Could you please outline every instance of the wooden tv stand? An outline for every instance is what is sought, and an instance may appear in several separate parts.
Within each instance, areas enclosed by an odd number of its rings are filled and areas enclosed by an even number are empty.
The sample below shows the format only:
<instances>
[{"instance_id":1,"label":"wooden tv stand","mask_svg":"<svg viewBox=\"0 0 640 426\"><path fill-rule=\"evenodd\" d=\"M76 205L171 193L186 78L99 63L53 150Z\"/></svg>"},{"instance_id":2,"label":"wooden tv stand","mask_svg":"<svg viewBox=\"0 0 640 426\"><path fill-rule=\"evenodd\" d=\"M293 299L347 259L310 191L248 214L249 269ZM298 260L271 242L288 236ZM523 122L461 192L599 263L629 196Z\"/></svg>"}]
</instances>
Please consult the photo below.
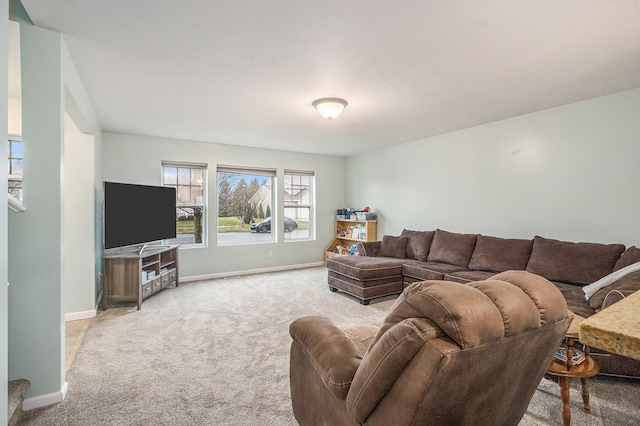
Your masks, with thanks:
<instances>
[{"instance_id":1,"label":"wooden tv stand","mask_svg":"<svg viewBox=\"0 0 640 426\"><path fill-rule=\"evenodd\" d=\"M103 308L108 310L110 302L136 302L139 310L144 299L172 285L179 286L178 270L179 266L178 257L178 245L170 246L149 246L141 252L137 251L127 252L104 256L104 285ZM147 278L143 280L143 272Z\"/></svg>"}]
</instances>

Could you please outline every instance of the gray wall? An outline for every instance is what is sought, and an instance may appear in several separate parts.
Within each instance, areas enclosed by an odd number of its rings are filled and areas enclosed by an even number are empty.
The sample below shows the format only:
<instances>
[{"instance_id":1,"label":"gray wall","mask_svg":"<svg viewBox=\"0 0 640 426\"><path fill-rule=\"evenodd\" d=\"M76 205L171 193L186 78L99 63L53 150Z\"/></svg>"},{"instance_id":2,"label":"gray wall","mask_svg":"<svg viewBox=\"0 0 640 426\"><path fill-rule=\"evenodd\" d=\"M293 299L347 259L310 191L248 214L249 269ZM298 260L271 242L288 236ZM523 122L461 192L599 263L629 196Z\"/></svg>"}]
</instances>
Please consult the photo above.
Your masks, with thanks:
<instances>
[{"instance_id":1,"label":"gray wall","mask_svg":"<svg viewBox=\"0 0 640 426\"><path fill-rule=\"evenodd\" d=\"M344 161L343 157L316 155L179 140L111 133L103 133L102 165L103 179L107 181L154 185L161 185L161 162L165 160L208 163L208 247L180 250L180 277L204 276L250 270L275 268L293 265L301 265L323 261L324 251L333 238L335 210L345 205ZM313 241L279 242L250 245L216 247L216 168L217 164L277 169L277 178L280 183L285 169L315 171L316 195L317 240ZM282 212L282 196L278 196L277 207ZM268 251L273 251L273 257L268 257Z\"/></svg>"},{"instance_id":2,"label":"gray wall","mask_svg":"<svg viewBox=\"0 0 640 426\"><path fill-rule=\"evenodd\" d=\"M20 29L21 51L23 123L22 128L25 161L23 181L24 189L23 201L28 211L11 215L9 221L9 277L12 284L9 289L10 304L9 357L10 379L26 379L32 382L27 396L59 393L64 383L64 326L62 306L62 220L61 167L63 155L63 93L61 85L61 41L60 34L23 24Z\"/></svg>"},{"instance_id":3,"label":"gray wall","mask_svg":"<svg viewBox=\"0 0 640 426\"><path fill-rule=\"evenodd\" d=\"M94 229L94 194L99 168L90 167L91 172L86 175L88 191L83 200L76 199L71 191L65 195L65 180L77 178L73 173L80 163L96 162L93 156L65 164L64 139L64 114L66 110L80 130L93 135L82 140L92 139L96 150L100 151L101 129L60 33L20 24L22 73L22 116L12 118L22 122L22 134L24 143L24 201L27 211L20 213L10 213L8 238L9 277L12 284L9 290L9 343L8 370L10 379L28 379L31 383L24 406L26 410L61 401L65 392L64 371L65 303L85 312L95 311L95 286L93 256L83 252L81 256L69 246L65 247L66 236L79 230L75 227L65 226L65 207L74 209L74 213L86 217L84 249L91 251L96 247L92 237ZM85 271L83 280L65 280L65 273L74 272L75 266L79 266ZM65 292L72 297L65 301Z\"/></svg>"},{"instance_id":4,"label":"gray wall","mask_svg":"<svg viewBox=\"0 0 640 426\"><path fill-rule=\"evenodd\" d=\"M369 205L380 211L379 235L398 234L405 228L423 230L439 228L451 231L510 237L531 238L536 235L573 241L616 242L632 245L640 244L640 197L636 196L640 173L638 162L640 155L640 88L555 108L350 157L346 163L347 200L351 206Z\"/></svg>"},{"instance_id":5,"label":"gray wall","mask_svg":"<svg viewBox=\"0 0 640 426\"><path fill-rule=\"evenodd\" d=\"M5 173L0 181L0 402L0 419L7 419L7 412L8 354L8 290L5 284L8 280L8 256L7 209L3 206L7 205L7 177ZM0 46L8 46L8 0L0 0ZM8 108L6 102L0 102L0 134L4 137L8 136L7 123ZM8 55L0 55L0 81L4 82L8 81ZM7 84L0 84L0 99L8 99ZM0 147L0 158L8 158L7 144L3 143ZM7 51L6 47L3 51Z\"/></svg>"},{"instance_id":6,"label":"gray wall","mask_svg":"<svg viewBox=\"0 0 640 426\"><path fill-rule=\"evenodd\" d=\"M66 320L92 317L96 314L95 292L94 213L94 161L94 147L93 136L81 133L69 115L65 113L64 136L63 210L64 245L63 249L65 256L63 289L64 311Z\"/></svg>"}]
</instances>

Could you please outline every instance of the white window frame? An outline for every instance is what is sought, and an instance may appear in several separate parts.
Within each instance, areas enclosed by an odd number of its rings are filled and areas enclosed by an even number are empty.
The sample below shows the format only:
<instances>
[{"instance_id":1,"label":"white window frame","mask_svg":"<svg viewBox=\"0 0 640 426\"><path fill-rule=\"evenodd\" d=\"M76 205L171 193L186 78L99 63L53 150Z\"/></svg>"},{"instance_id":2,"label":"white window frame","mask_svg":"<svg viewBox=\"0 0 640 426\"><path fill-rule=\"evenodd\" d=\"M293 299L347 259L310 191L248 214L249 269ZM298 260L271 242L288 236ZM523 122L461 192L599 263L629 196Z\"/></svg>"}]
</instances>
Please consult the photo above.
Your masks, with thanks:
<instances>
[{"instance_id":1,"label":"white window frame","mask_svg":"<svg viewBox=\"0 0 640 426\"><path fill-rule=\"evenodd\" d=\"M288 235L285 233L284 241L289 242L306 241L315 240L315 173L311 171L292 170L284 169L283 186L284 195L283 202L284 211L283 216L287 216L287 208L294 208L298 209L303 208L308 209L308 234L306 238L293 238L294 234ZM293 179L288 179L287 176L297 176L309 178L308 194L299 198L293 199L291 195L295 190ZM292 218L298 222L300 217Z\"/></svg>"},{"instance_id":2,"label":"white window frame","mask_svg":"<svg viewBox=\"0 0 640 426\"><path fill-rule=\"evenodd\" d=\"M22 174L18 175L9 173L10 171L9 169L7 178L8 182L8 186L11 180L20 180L22 183L20 190L19 196L14 196L14 198L22 203L24 197L23 193L24 189L23 185L24 165L24 143L20 135L15 135L9 134L7 140L8 138L8 145L11 145L10 142L20 142L22 145L22 156L20 159L22 162ZM9 146L7 151L8 159L8 165L10 168L12 158L13 158ZM8 193L13 196L10 191Z\"/></svg>"},{"instance_id":3,"label":"white window frame","mask_svg":"<svg viewBox=\"0 0 640 426\"><path fill-rule=\"evenodd\" d=\"M244 166L224 165L218 165L216 169L216 197L217 201L216 222L216 232L217 246L221 247L232 246L272 243L278 240L279 230L277 224L278 215L276 194L277 192L277 170L273 168L261 168ZM218 224L221 206L219 189L220 187L219 177L220 173L234 173L240 175L251 175L268 177L271 181L270 208L271 216L271 230L269 239L265 234L264 239L258 241L250 239L232 240L222 238L218 228Z\"/></svg>"},{"instance_id":4,"label":"white window frame","mask_svg":"<svg viewBox=\"0 0 640 426\"><path fill-rule=\"evenodd\" d=\"M178 238L174 239L165 240L165 242L176 243L181 244L181 248L203 248L208 246L208 219L208 199L207 195L208 179L208 165L205 163L179 162L173 161L162 161L162 186L176 187L176 225L178 226L179 222L178 217L178 210L185 209L193 209L202 208L202 214L201 221L202 229L201 242L189 243L181 243ZM180 203L179 199L180 195L179 187L187 187L200 186L189 184L190 185L180 184L179 181L174 182L165 182L165 168L189 169L202 170L202 204L196 203L191 200L187 203Z\"/></svg>"}]
</instances>

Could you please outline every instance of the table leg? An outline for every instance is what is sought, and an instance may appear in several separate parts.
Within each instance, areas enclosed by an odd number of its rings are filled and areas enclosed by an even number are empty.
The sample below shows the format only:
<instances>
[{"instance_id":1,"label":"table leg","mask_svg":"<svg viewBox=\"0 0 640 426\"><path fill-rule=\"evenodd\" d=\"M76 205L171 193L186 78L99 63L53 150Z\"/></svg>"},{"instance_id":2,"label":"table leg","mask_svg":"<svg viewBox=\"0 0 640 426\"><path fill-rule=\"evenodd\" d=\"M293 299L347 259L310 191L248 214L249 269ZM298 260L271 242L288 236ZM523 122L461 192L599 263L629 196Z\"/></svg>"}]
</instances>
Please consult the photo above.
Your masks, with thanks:
<instances>
[{"instance_id":1,"label":"table leg","mask_svg":"<svg viewBox=\"0 0 640 426\"><path fill-rule=\"evenodd\" d=\"M582 388L583 409L585 413L591 414L590 406L589 401L589 391L588 387L587 380L586 378L581 378Z\"/></svg>"},{"instance_id":2,"label":"table leg","mask_svg":"<svg viewBox=\"0 0 640 426\"><path fill-rule=\"evenodd\" d=\"M570 392L569 391L569 378L565 377L559 377L559 383L561 388L562 410L562 417L564 426L569 426L571 422L571 417L569 399Z\"/></svg>"}]
</instances>

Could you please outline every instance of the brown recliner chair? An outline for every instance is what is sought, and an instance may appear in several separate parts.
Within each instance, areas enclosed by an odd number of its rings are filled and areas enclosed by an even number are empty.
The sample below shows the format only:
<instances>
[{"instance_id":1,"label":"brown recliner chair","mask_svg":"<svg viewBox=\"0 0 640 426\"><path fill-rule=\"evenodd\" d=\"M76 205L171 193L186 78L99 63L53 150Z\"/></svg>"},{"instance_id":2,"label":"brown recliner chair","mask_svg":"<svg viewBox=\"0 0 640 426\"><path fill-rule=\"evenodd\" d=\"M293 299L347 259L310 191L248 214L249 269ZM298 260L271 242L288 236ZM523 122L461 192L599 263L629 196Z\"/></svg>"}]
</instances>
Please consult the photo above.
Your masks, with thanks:
<instances>
[{"instance_id":1,"label":"brown recliner chair","mask_svg":"<svg viewBox=\"0 0 640 426\"><path fill-rule=\"evenodd\" d=\"M570 323L564 298L554 285L542 277L522 271L506 271L487 280L464 284L442 281L428 281L411 284L396 301L381 325L356 326L343 331L323 317L302 317L289 326L292 337L290 375L291 395L295 418L302 425L486 425L516 425L522 417Z\"/></svg>"}]
</instances>

